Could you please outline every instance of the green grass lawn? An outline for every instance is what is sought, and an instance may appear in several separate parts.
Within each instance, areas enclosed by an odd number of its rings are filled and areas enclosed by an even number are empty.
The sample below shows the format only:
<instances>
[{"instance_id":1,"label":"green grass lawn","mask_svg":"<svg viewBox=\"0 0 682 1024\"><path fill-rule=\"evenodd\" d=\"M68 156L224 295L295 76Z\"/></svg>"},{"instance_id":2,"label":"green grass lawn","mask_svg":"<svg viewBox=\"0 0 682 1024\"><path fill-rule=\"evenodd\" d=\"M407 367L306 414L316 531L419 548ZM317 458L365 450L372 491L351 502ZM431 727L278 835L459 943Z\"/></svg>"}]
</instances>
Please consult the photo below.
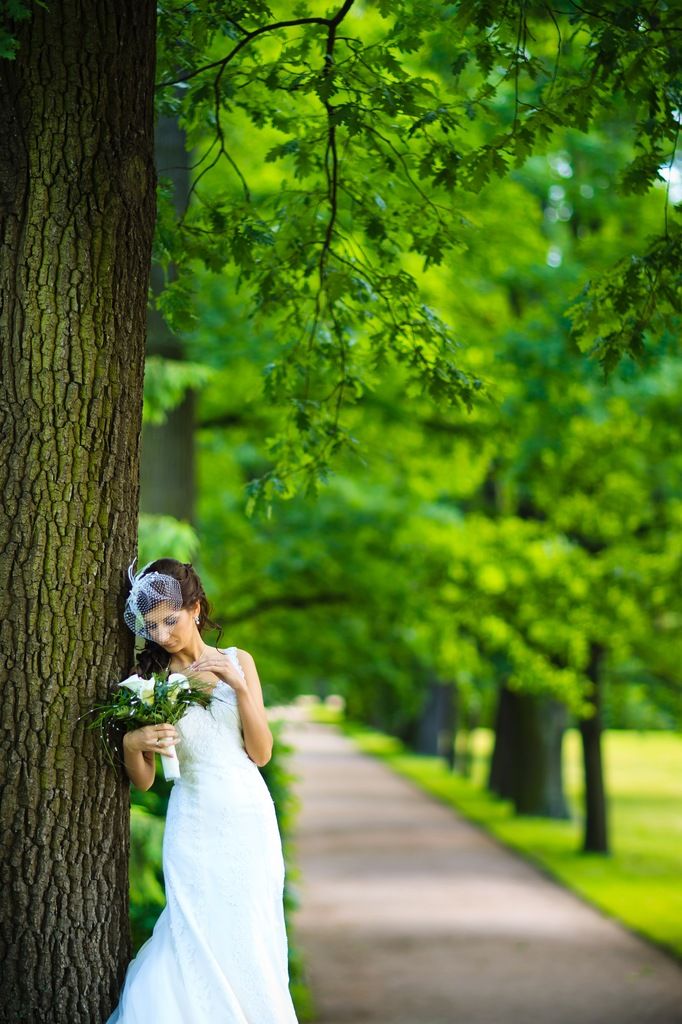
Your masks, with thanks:
<instances>
[{"instance_id":1,"label":"green grass lawn","mask_svg":"<svg viewBox=\"0 0 682 1024\"><path fill-rule=\"evenodd\" d=\"M477 729L471 734L472 767L469 779L450 771L441 759L411 753L396 739L353 722L342 722L337 713L322 706L309 709L315 720L338 724L360 749L385 759L391 767L449 804L563 882L569 888L626 925L682 958L682 735L662 732L611 731L604 734L605 775L609 795L610 855L580 853L582 830L582 772L580 738L576 729L567 730L564 743L564 783L574 820L566 821L514 816L512 804L486 793L485 782L493 738L491 729Z\"/></svg>"}]
</instances>

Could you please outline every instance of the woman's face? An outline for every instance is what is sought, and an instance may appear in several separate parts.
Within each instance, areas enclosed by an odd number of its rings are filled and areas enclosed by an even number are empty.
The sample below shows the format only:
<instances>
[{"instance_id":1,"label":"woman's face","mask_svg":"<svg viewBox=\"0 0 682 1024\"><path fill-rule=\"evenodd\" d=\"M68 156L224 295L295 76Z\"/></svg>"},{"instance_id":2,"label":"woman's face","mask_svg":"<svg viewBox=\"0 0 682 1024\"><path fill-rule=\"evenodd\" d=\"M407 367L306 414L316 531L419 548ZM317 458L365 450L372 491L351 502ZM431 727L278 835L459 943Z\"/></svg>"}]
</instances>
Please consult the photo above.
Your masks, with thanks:
<instances>
[{"instance_id":1,"label":"woman's face","mask_svg":"<svg viewBox=\"0 0 682 1024\"><path fill-rule=\"evenodd\" d=\"M160 604L145 616L145 622L148 634L151 639L170 652L181 649L189 643L197 628L195 617L200 612L200 603L197 601L194 607L177 610L167 603Z\"/></svg>"}]
</instances>

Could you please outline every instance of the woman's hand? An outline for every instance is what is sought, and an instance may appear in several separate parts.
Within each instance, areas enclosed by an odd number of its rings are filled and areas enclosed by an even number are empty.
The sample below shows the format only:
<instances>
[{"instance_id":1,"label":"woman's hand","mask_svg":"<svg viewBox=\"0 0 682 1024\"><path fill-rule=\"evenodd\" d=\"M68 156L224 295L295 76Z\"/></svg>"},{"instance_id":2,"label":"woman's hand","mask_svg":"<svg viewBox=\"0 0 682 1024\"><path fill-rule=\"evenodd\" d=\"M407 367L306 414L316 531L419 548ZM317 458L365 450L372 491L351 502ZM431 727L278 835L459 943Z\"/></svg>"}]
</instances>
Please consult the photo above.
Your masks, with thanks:
<instances>
[{"instance_id":1,"label":"woman's hand","mask_svg":"<svg viewBox=\"0 0 682 1024\"><path fill-rule=\"evenodd\" d=\"M124 748L133 751L157 753L170 757L175 756L167 748L182 741L174 725L168 723L146 726L124 733L123 744Z\"/></svg>"},{"instance_id":2,"label":"woman's hand","mask_svg":"<svg viewBox=\"0 0 682 1024\"><path fill-rule=\"evenodd\" d=\"M210 651L188 666L183 671L190 679L195 674L206 672L211 672L234 689L238 693L246 689L246 683L228 655L217 651Z\"/></svg>"}]
</instances>

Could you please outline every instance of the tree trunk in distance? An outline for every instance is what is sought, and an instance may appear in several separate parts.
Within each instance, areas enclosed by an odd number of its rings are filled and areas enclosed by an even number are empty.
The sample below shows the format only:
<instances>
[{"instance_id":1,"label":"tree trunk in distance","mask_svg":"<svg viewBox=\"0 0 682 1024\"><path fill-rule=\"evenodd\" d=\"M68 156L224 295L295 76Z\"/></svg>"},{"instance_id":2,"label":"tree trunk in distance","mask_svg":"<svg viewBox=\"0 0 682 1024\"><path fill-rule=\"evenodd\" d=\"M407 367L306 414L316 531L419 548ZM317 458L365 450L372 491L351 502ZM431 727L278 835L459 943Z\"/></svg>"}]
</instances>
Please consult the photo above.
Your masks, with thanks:
<instances>
[{"instance_id":1,"label":"tree trunk in distance","mask_svg":"<svg viewBox=\"0 0 682 1024\"><path fill-rule=\"evenodd\" d=\"M454 756L454 702L453 685L430 674L422 710L417 727L415 748L418 753L435 756L444 757L452 768Z\"/></svg>"},{"instance_id":2,"label":"tree trunk in distance","mask_svg":"<svg viewBox=\"0 0 682 1024\"><path fill-rule=\"evenodd\" d=\"M517 814L535 815L559 819L571 818L563 787L562 742L567 720L566 707L551 698L511 691L504 684L500 690L495 729L495 740L489 776L488 788L504 799L513 800Z\"/></svg>"},{"instance_id":3,"label":"tree trunk in distance","mask_svg":"<svg viewBox=\"0 0 682 1024\"><path fill-rule=\"evenodd\" d=\"M80 719L130 667L134 639L123 623L125 570L136 549L145 317L155 205L153 150L153 94L155 59L155 5L149 0L63 0L43 6L31 3L31 18L19 25L17 60L0 62L0 354L3 385L0 466L0 687L2 788L0 802L4 883L0 891L0 1021L40 1024L91 1024L105 1020L115 1001L129 955L128 894L129 784L124 772L107 766L97 734Z\"/></svg>"},{"instance_id":4,"label":"tree trunk in distance","mask_svg":"<svg viewBox=\"0 0 682 1024\"><path fill-rule=\"evenodd\" d=\"M195 500L194 433L195 393L190 388L180 404L169 412L163 424L144 423L142 437L140 510L144 513L171 516L187 522L193 522ZM159 116L155 133L155 149L158 175L172 178L176 213L180 217L183 213L190 187L188 164L190 157L185 148L185 140L176 118ZM169 328L159 311L150 307L148 314L147 354L178 360L186 358L182 342ZM161 267L152 265L151 285L155 295L165 287ZM169 269L170 280L176 277L172 265Z\"/></svg>"},{"instance_id":5,"label":"tree trunk in distance","mask_svg":"<svg viewBox=\"0 0 682 1024\"><path fill-rule=\"evenodd\" d=\"M516 692L514 701L515 715L515 736L516 746L512 769L512 797L517 815L541 815L545 813L544 802L545 780L547 769L546 751L542 734L542 725L538 698L534 695Z\"/></svg>"},{"instance_id":6,"label":"tree trunk in distance","mask_svg":"<svg viewBox=\"0 0 682 1024\"><path fill-rule=\"evenodd\" d=\"M455 746L457 711L457 688L455 683L451 682L443 683L441 710L442 719L439 737L439 753L445 760L450 770L454 770L455 762Z\"/></svg>"},{"instance_id":7,"label":"tree trunk in distance","mask_svg":"<svg viewBox=\"0 0 682 1024\"><path fill-rule=\"evenodd\" d=\"M515 722L515 693L509 689L503 680L500 686L494 726L494 744L490 764L488 783L488 789L503 799L512 799L512 775L514 760L516 753Z\"/></svg>"},{"instance_id":8,"label":"tree trunk in distance","mask_svg":"<svg viewBox=\"0 0 682 1024\"><path fill-rule=\"evenodd\" d=\"M481 726L481 708L471 703L464 705L461 699L461 691L458 685L455 693L456 699L455 724L455 761L453 766L459 773L465 777L471 778L473 769L475 755L473 741L473 733Z\"/></svg>"},{"instance_id":9,"label":"tree trunk in distance","mask_svg":"<svg viewBox=\"0 0 682 1024\"><path fill-rule=\"evenodd\" d=\"M543 724L543 736L546 752L546 770L543 802L546 816L556 819L570 820L571 814L563 785L563 739L568 723L568 712L565 704L548 697L543 700L541 713Z\"/></svg>"},{"instance_id":10,"label":"tree trunk in distance","mask_svg":"<svg viewBox=\"0 0 682 1024\"><path fill-rule=\"evenodd\" d=\"M594 716L579 721L583 753L585 805L585 819L582 852L609 853L607 809L601 744L602 728L601 705L601 669L604 653L604 648L597 644L592 644L588 675L595 688L589 699L595 710Z\"/></svg>"}]
</instances>

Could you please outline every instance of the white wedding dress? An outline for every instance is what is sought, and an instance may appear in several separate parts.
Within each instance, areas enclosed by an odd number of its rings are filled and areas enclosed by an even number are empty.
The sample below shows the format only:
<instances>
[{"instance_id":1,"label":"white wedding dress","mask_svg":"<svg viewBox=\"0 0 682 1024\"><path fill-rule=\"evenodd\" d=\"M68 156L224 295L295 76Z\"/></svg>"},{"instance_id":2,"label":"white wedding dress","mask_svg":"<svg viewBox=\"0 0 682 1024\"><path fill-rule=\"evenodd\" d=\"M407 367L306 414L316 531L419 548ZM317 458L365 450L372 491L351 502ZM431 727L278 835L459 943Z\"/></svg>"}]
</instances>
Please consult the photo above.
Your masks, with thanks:
<instances>
[{"instance_id":1,"label":"white wedding dress","mask_svg":"<svg viewBox=\"0 0 682 1024\"><path fill-rule=\"evenodd\" d=\"M176 748L182 777L172 784L162 847L166 902L151 935L128 966L119 1002L106 1024L298 1024L289 990L287 942L283 910L284 860L273 800L257 765L249 758L243 743L237 696L232 687L220 681L214 690L209 708L193 705L175 727L183 739ZM244 676L234 646L224 650Z\"/></svg>"}]
</instances>

